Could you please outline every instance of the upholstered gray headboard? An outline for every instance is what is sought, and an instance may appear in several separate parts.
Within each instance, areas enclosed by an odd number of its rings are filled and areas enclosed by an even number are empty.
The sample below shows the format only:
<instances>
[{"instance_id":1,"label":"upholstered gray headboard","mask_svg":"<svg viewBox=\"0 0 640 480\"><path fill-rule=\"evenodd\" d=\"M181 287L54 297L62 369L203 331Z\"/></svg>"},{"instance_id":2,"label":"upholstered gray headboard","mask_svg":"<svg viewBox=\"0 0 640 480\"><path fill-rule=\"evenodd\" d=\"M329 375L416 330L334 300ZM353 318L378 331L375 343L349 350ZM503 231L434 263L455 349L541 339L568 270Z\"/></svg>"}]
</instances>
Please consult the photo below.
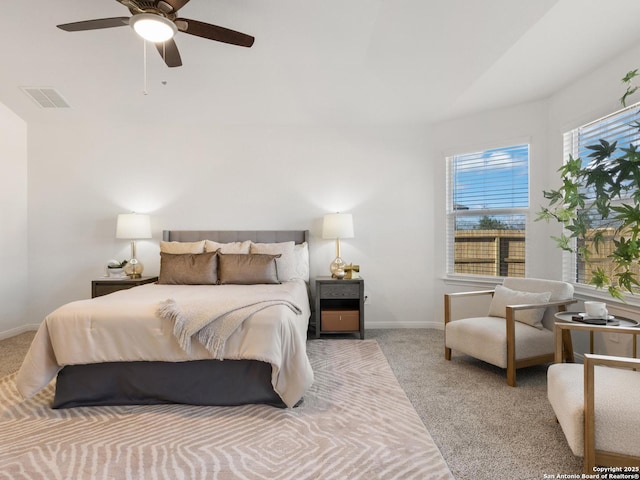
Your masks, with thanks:
<instances>
[{"instance_id":1,"label":"upholstered gray headboard","mask_svg":"<svg viewBox=\"0 0 640 480\"><path fill-rule=\"evenodd\" d=\"M172 241L189 242L203 240L210 240L222 243L250 240L256 243L274 243L292 241L298 244L308 241L309 231L305 230L241 231L231 230L227 231L207 230L163 230L163 241Z\"/></svg>"}]
</instances>

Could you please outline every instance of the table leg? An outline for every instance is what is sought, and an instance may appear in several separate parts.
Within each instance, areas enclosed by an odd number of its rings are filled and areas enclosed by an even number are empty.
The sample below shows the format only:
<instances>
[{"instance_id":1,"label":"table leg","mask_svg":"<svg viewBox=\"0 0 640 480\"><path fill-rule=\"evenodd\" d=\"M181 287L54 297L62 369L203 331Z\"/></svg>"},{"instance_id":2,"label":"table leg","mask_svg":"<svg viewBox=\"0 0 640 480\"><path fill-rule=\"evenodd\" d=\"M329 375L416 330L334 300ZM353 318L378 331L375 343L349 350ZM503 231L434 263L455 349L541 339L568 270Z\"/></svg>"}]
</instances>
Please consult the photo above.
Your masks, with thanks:
<instances>
[{"instance_id":1,"label":"table leg","mask_svg":"<svg viewBox=\"0 0 640 480\"><path fill-rule=\"evenodd\" d=\"M574 350L573 352L571 333L569 329L563 329L562 332L563 354L564 361L570 363L574 363Z\"/></svg>"}]
</instances>

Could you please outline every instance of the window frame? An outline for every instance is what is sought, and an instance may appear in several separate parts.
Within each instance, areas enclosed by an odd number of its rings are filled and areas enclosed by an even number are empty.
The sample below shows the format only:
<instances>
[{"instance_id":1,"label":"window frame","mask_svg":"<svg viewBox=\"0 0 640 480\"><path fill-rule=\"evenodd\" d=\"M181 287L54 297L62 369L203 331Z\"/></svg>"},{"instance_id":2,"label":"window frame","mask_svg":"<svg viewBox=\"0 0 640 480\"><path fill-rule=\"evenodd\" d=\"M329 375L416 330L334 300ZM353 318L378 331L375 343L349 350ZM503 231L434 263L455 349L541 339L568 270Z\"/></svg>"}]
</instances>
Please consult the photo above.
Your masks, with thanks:
<instances>
[{"instance_id":1,"label":"window frame","mask_svg":"<svg viewBox=\"0 0 640 480\"><path fill-rule=\"evenodd\" d=\"M607 114L565 131L562 135L563 164L567 162L570 155L574 158L580 157L584 161L588 161L585 154L580 155L580 151L585 149L587 145L594 145L601 139L609 140L609 136L591 133L584 141L580 143L580 130L589 128L599 123L605 124L613 118L620 116L624 120L626 112L635 112L626 124L635 121L640 121L640 102ZM576 292L611 302L613 300L606 290L601 290L590 284L579 282L579 262L576 249L577 245L577 239L571 238L571 245L573 252L562 251L562 276L563 280L573 285ZM640 305L640 301L637 296L627 292L622 292L625 303L636 306ZM640 140L631 140L635 145L640 146ZM623 203L625 198L616 200L612 203ZM568 237L570 232L565 229L565 233ZM640 137L636 130L636 137Z\"/></svg>"},{"instance_id":2,"label":"window frame","mask_svg":"<svg viewBox=\"0 0 640 480\"><path fill-rule=\"evenodd\" d=\"M471 283L481 283L494 284L503 280L506 276L455 272L455 245L456 219L465 216L490 216L519 215L523 217L525 243L524 248L524 276L527 276L529 260L529 248L527 238L530 230L531 200L531 171L532 143L530 138L520 138L503 142L483 145L478 148L471 148L449 152L445 153L446 171L446 205L445 214L446 218L445 239L445 278L454 282ZM473 209L464 214L454 207L455 192L454 159L461 156L470 155L481 155L495 150L510 149L520 147L527 147L527 169L526 196L527 207L493 208Z\"/></svg>"}]
</instances>

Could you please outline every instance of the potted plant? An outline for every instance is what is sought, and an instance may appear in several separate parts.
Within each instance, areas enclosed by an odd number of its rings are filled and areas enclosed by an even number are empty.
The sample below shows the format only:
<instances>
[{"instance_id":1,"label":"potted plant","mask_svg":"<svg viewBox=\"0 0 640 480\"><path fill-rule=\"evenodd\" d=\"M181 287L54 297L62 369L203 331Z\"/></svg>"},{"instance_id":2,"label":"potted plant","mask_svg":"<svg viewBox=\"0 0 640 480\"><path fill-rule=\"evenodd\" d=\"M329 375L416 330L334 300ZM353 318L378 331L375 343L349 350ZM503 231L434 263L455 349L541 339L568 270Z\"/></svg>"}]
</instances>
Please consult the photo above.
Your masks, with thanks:
<instances>
[{"instance_id":1,"label":"potted plant","mask_svg":"<svg viewBox=\"0 0 640 480\"><path fill-rule=\"evenodd\" d=\"M107 265L107 269L109 277L121 277L123 274L125 265L128 263L126 259L121 262L114 260L110 260Z\"/></svg>"},{"instance_id":2,"label":"potted plant","mask_svg":"<svg viewBox=\"0 0 640 480\"><path fill-rule=\"evenodd\" d=\"M559 169L561 185L557 190L544 191L544 196L550 203L539 212L537 220L557 221L563 225L564 230L560 237L552 237L561 249L572 252L576 251L580 259L590 271L589 283L598 288L607 288L610 296L624 301L623 293L640 291L640 180L640 145L630 144L624 148L618 148L617 141L601 140L587 147L591 152L586 159L572 157ZM638 69L628 73L622 80L628 87L621 100L624 107L629 96L634 94L638 88L631 83L638 74ZM607 241L612 250L606 255L610 268L605 269L601 266L596 266L592 259L597 256L603 257L602 249ZM630 125L640 131L640 121Z\"/></svg>"}]
</instances>

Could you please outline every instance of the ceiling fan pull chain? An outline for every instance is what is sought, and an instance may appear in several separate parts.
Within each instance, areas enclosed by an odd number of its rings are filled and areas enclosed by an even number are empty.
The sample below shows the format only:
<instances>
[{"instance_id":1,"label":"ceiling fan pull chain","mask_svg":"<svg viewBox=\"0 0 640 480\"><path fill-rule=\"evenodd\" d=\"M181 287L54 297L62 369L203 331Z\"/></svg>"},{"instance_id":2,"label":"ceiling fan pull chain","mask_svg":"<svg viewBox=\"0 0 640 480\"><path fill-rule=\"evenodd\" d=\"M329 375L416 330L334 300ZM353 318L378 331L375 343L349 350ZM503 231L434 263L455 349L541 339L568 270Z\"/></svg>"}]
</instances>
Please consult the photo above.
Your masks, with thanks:
<instances>
[{"instance_id":1,"label":"ceiling fan pull chain","mask_svg":"<svg viewBox=\"0 0 640 480\"><path fill-rule=\"evenodd\" d=\"M143 39L143 89L143 93L144 95L148 95L147 86L147 48L146 50L147 41Z\"/></svg>"}]
</instances>

